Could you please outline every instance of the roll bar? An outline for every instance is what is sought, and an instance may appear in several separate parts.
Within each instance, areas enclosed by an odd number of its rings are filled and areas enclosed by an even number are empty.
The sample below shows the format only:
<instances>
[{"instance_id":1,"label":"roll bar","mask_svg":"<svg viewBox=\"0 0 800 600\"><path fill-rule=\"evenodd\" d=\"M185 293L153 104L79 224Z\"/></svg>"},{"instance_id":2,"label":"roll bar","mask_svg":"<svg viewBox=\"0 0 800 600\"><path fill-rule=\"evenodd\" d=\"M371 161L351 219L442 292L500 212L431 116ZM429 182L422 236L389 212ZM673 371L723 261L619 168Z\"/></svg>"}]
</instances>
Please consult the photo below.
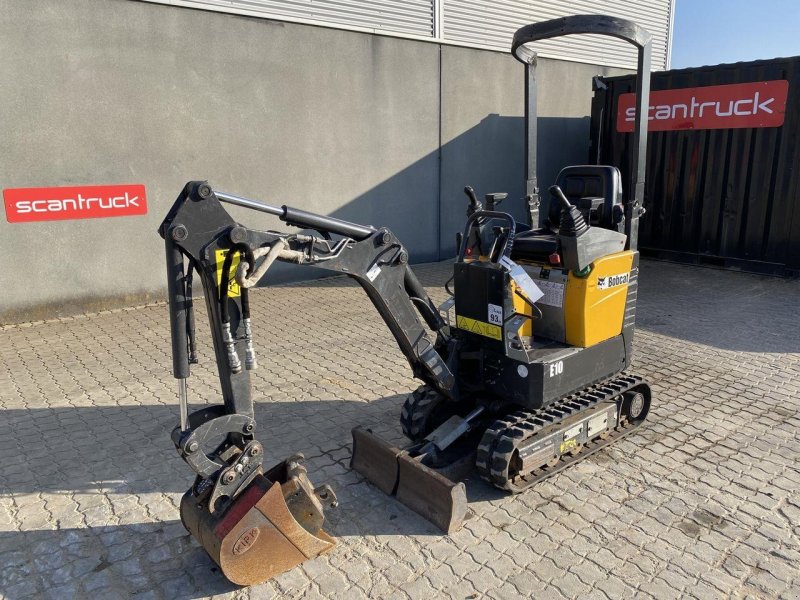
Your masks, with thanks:
<instances>
[{"instance_id":1,"label":"roll bar","mask_svg":"<svg viewBox=\"0 0 800 600\"><path fill-rule=\"evenodd\" d=\"M526 160L527 176L526 191L531 208L531 216L538 221L538 185L536 169L537 112L535 72L537 52L526 45L533 42L574 34L592 34L609 36L629 42L638 49L637 65L635 121L630 180L628 189L632 191L632 201L626 202L626 220L627 248L635 250L638 244L638 219L643 213L647 141L647 123L649 100L651 57L651 35L643 28L630 20L602 15L574 15L527 25L517 30L514 35L511 50L512 55L526 66L526 112ZM539 223L533 222L535 228Z\"/></svg>"}]
</instances>

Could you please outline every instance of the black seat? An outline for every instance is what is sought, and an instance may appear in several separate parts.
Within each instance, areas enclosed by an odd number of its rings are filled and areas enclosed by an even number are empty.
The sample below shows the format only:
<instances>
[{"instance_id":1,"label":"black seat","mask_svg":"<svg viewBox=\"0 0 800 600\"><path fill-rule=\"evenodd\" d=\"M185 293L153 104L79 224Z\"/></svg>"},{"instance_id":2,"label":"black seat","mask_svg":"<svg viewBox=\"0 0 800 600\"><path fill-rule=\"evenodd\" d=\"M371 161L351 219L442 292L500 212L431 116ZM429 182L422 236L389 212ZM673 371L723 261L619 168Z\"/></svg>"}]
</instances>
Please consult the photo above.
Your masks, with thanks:
<instances>
[{"instance_id":1,"label":"black seat","mask_svg":"<svg viewBox=\"0 0 800 600\"><path fill-rule=\"evenodd\" d=\"M571 203L579 208L588 224L624 232L623 220L621 173L616 167L601 165L566 166L558 175L557 184ZM512 260L524 260L540 262L548 262L549 256L558 251L557 233L561 211L559 203L549 198L547 217L542 228L518 233L515 237L512 249Z\"/></svg>"},{"instance_id":2,"label":"black seat","mask_svg":"<svg viewBox=\"0 0 800 600\"><path fill-rule=\"evenodd\" d=\"M542 261L547 262L549 256L558 251L557 235L553 232L547 229L538 229L522 232L515 236L512 248L511 259L516 260Z\"/></svg>"},{"instance_id":3,"label":"black seat","mask_svg":"<svg viewBox=\"0 0 800 600\"><path fill-rule=\"evenodd\" d=\"M556 182L570 202L581 210L586 221L590 226L597 226L622 232L624 231L623 216L621 175L616 167L604 165L581 165L565 167L559 174ZM561 210L558 202L549 201L548 218L550 228L558 228Z\"/></svg>"}]
</instances>

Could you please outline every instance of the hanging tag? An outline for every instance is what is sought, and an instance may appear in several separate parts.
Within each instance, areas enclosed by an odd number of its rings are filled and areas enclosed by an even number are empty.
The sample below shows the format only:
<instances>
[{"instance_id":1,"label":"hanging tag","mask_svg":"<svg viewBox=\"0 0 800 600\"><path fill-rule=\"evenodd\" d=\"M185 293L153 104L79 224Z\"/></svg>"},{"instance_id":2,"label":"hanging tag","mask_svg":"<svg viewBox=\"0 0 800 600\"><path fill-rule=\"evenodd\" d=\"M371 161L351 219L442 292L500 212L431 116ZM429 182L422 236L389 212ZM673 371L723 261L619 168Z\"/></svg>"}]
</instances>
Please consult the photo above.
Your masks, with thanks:
<instances>
[{"instance_id":1,"label":"hanging tag","mask_svg":"<svg viewBox=\"0 0 800 600\"><path fill-rule=\"evenodd\" d=\"M498 263L505 269L516 284L519 292L525 297L528 302L535 303L545 295L524 270L523 268L507 257L503 256Z\"/></svg>"}]
</instances>

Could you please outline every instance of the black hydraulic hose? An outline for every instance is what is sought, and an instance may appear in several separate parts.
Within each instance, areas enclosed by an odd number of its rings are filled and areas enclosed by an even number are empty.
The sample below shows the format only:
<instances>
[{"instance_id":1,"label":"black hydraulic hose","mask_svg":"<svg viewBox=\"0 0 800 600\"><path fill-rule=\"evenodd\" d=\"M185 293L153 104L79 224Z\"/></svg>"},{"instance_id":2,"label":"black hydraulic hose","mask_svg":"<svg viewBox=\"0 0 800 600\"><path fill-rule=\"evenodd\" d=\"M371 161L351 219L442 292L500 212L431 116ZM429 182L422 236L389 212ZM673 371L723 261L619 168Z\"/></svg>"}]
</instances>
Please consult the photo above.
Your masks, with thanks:
<instances>
[{"instance_id":1,"label":"black hydraulic hose","mask_svg":"<svg viewBox=\"0 0 800 600\"><path fill-rule=\"evenodd\" d=\"M451 290L449 286L454 280L454 275L453 275L445 282L444 287L446 291L451 297L455 297L455 293Z\"/></svg>"},{"instance_id":2,"label":"black hydraulic hose","mask_svg":"<svg viewBox=\"0 0 800 600\"><path fill-rule=\"evenodd\" d=\"M228 302L230 271L233 259L236 253L241 253L248 264L249 270L252 273L255 269L255 259L253 253L247 245L242 243L238 243L233 245L226 254L223 264L220 281L220 298L222 323L230 323L230 316ZM249 298L249 293L248 288L241 287L242 309L242 318L250 319Z\"/></svg>"}]
</instances>

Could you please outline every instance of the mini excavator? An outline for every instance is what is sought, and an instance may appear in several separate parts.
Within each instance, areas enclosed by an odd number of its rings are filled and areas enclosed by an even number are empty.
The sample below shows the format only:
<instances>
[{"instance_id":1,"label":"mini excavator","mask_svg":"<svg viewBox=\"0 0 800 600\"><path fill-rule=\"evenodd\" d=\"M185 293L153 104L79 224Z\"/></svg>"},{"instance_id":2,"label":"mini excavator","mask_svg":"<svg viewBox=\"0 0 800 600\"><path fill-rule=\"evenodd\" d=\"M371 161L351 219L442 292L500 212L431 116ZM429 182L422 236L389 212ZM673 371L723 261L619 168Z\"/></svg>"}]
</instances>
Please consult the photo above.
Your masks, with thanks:
<instances>
[{"instance_id":1,"label":"mini excavator","mask_svg":"<svg viewBox=\"0 0 800 600\"><path fill-rule=\"evenodd\" d=\"M449 533L459 529L468 509L463 479L472 469L492 485L516 494L621 438L645 422L651 401L650 387L642 377L625 372L631 361L638 274L637 229L643 208L650 59L650 34L629 20L581 14L526 26L515 32L511 52L526 68L527 203L532 225L518 224L512 215L497 208L507 194L487 194L483 204L469 186L466 226L457 236L458 255L446 288L451 297L437 308L409 266L409 252L388 228L361 225L287 206L276 206L215 190L204 180L187 183L158 230L165 241L174 375L179 381L180 424L171 432L175 448L197 476L180 503L181 521L233 583L255 584L332 549L336 541L324 531L325 509L336 505L336 495L328 485L313 486L298 454L265 469L263 446L257 441L249 372L258 367L248 296L276 261L313 266L349 276L360 284L391 332L421 386L405 400L399 421L410 445L399 449L361 426L353 429L352 469ZM621 171L611 165L569 166L560 171L541 219L536 168L536 55L530 43L570 34L606 34L629 42L638 48L637 102L628 195L623 194ZM192 286L194 272L202 283L224 403L188 413L189 365L197 362ZM301 232L251 230L233 220L223 203L270 214Z\"/></svg>"}]
</instances>

